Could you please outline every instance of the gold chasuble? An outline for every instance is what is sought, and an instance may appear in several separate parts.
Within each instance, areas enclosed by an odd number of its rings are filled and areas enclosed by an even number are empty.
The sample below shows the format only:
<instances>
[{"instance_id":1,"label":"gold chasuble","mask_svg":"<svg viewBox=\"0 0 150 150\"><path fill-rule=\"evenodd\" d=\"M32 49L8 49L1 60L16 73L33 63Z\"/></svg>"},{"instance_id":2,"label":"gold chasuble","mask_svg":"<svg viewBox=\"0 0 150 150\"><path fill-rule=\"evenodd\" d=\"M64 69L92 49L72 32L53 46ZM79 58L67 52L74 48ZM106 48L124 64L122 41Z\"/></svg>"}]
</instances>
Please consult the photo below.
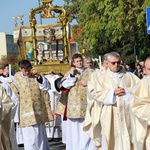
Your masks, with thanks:
<instances>
[{"instance_id":1,"label":"gold chasuble","mask_svg":"<svg viewBox=\"0 0 150 150\"><path fill-rule=\"evenodd\" d=\"M19 96L20 107L19 110L19 125L20 127L24 127L33 125L40 124L54 120L53 119L52 114L50 106L49 95L48 97L48 92L42 92L39 87L38 83L35 76L31 74L29 77L24 77L21 72L19 72L15 74L13 84L12 82L11 87L15 94Z\"/></svg>"},{"instance_id":2,"label":"gold chasuble","mask_svg":"<svg viewBox=\"0 0 150 150\"><path fill-rule=\"evenodd\" d=\"M86 98L87 91L87 87L83 86L80 82L81 80L85 80L88 81L91 75L94 70L89 68L86 68L80 75L80 72L77 72L76 77L77 75L77 80L74 86L73 86L65 93L62 92L62 94L59 102L57 108L56 113L63 115L64 115L65 107L67 102L67 118L84 118L85 116L86 109L87 105L87 96ZM65 79L64 77L63 81Z\"/></svg>"},{"instance_id":3,"label":"gold chasuble","mask_svg":"<svg viewBox=\"0 0 150 150\"><path fill-rule=\"evenodd\" d=\"M0 85L0 150L11 150L10 139L9 135L10 131L11 121L11 112L12 104L13 104L6 92L4 88Z\"/></svg>"},{"instance_id":4,"label":"gold chasuble","mask_svg":"<svg viewBox=\"0 0 150 150\"><path fill-rule=\"evenodd\" d=\"M108 69L103 73L97 71L92 74L90 79L88 83L87 103L87 108L84 125L83 130L88 133L90 137L96 141L97 148L101 149L100 148L102 144L102 135L105 136L106 144L108 148L108 150L130 150L132 149L130 135L131 137L132 132L130 133L132 127L130 126L132 121L130 117L130 110L129 103L126 99L126 95L122 96L116 96L116 102L113 104L104 104L106 97L109 98L108 95L109 91L119 86L125 89L132 86L136 84L139 80L134 74L127 72L126 72L124 68L120 68L120 72L117 73L118 77L116 78L113 73ZM113 94L112 92L112 97L114 97Z\"/></svg>"}]
</instances>

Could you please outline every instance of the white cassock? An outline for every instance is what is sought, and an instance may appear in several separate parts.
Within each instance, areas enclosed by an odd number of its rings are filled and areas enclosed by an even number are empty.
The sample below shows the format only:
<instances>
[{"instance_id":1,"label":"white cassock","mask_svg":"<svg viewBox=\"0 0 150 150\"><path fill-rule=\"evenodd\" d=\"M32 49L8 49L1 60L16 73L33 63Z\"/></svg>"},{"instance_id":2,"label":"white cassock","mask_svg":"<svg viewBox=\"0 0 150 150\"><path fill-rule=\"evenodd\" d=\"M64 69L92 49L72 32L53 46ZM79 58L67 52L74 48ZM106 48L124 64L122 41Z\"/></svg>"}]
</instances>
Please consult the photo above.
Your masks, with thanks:
<instances>
[{"instance_id":1,"label":"white cassock","mask_svg":"<svg viewBox=\"0 0 150 150\"><path fill-rule=\"evenodd\" d=\"M61 94L61 92L58 92L55 85L55 81L63 76L60 75L51 73L52 74L46 75L44 76L47 78L51 85L51 89L48 91L50 99L51 109L53 112L54 121L48 122L46 124L46 129L47 137L50 138L60 138L62 137L61 132L61 116L56 115L55 112L56 108L60 98Z\"/></svg>"},{"instance_id":2,"label":"white cassock","mask_svg":"<svg viewBox=\"0 0 150 150\"><path fill-rule=\"evenodd\" d=\"M63 116L61 116L62 124L61 122L62 132L62 143L66 144L66 137L67 139L66 134L67 124L67 120L63 120Z\"/></svg>"},{"instance_id":3,"label":"white cassock","mask_svg":"<svg viewBox=\"0 0 150 150\"><path fill-rule=\"evenodd\" d=\"M50 121L52 122L47 123L46 129L47 137L49 138L53 138L51 139L56 138L60 138L62 137L61 132L61 116L55 115L54 115L54 121ZM54 113L56 109L56 107L60 98L60 94L55 93L51 90L48 91L48 92L50 96L51 108L51 109Z\"/></svg>"}]
</instances>

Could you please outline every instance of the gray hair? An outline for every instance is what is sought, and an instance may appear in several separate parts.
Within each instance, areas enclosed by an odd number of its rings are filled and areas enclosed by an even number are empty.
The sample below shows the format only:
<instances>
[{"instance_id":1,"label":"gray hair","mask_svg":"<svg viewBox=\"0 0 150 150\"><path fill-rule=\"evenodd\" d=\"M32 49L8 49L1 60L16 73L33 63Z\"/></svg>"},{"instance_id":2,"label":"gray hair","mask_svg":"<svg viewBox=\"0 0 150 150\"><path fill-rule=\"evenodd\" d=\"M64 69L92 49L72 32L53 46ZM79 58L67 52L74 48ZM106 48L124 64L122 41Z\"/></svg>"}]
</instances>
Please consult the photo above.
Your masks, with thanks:
<instances>
[{"instance_id":1,"label":"gray hair","mask_svg":"<svg viewBox=\"0 0 150 150\"><path fill-rule=\"evenodd\" d=\"M84 63L89 60L91 60L93 62L91 57L87 57L85 58L84 59Z\"/></svg>"},{"instance_id":2,"label":"gray hair","mask_svg":"<svg viewBox=\"0 0 150 150\"><path fill-rule=\"evenodd\" d=\"M120 59L121 61L121 58L118 52L112 52L108 53L107 59L110 60L110 57L115 57Z\"/></svg>"},{"instance_id":3,"label":"gray hair","mask_svg":"<svg viewBox=\"0 0 150 150\"><path fill-rule=\"evenodd\" d=\"M104 62L104 60L108 60L108 57L109 53L106 53L102 58L102 62Z\"/></svg>"}]
</instances>

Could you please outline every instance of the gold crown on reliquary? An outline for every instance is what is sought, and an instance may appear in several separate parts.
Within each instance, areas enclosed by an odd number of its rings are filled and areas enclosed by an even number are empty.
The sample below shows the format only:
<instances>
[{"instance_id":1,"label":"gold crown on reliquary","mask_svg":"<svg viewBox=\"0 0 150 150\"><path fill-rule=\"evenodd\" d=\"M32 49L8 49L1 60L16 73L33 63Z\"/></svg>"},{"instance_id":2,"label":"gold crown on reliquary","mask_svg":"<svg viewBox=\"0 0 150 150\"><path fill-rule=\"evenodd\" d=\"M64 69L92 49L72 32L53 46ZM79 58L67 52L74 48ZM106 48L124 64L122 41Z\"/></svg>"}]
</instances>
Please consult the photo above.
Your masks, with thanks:
<instances>
[{"instance_id":1,"label":"gold crown on reliquary","mask_svg":"<svg viewBox=\"0 0 150 150\"><path fill-rule=\"evenodd\" d=\"M47 3L48 2L52 2L54 0L39 0L42 2L46 2Z\"/></svg>"}]
</instances>

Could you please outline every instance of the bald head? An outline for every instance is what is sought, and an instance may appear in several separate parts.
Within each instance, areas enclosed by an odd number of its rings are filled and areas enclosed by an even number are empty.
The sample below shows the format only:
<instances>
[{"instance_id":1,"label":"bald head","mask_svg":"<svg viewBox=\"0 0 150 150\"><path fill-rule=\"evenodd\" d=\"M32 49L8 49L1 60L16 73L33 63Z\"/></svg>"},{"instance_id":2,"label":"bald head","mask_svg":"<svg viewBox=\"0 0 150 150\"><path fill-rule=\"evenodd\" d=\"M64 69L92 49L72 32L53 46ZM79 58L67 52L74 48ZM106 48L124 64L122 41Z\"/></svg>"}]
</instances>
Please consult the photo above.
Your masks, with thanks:
<instances>
[{"instance_id":1,"label":"bald head","mask_svg":"<svg viewBox=\"0 0 150 150\"><path fill-rule=\"evenodd\" d=\"M149 75L150 75L150 56L146 58L144 62L144 65L143 70L144 74Z\"/></svg>"}]
</instances>

